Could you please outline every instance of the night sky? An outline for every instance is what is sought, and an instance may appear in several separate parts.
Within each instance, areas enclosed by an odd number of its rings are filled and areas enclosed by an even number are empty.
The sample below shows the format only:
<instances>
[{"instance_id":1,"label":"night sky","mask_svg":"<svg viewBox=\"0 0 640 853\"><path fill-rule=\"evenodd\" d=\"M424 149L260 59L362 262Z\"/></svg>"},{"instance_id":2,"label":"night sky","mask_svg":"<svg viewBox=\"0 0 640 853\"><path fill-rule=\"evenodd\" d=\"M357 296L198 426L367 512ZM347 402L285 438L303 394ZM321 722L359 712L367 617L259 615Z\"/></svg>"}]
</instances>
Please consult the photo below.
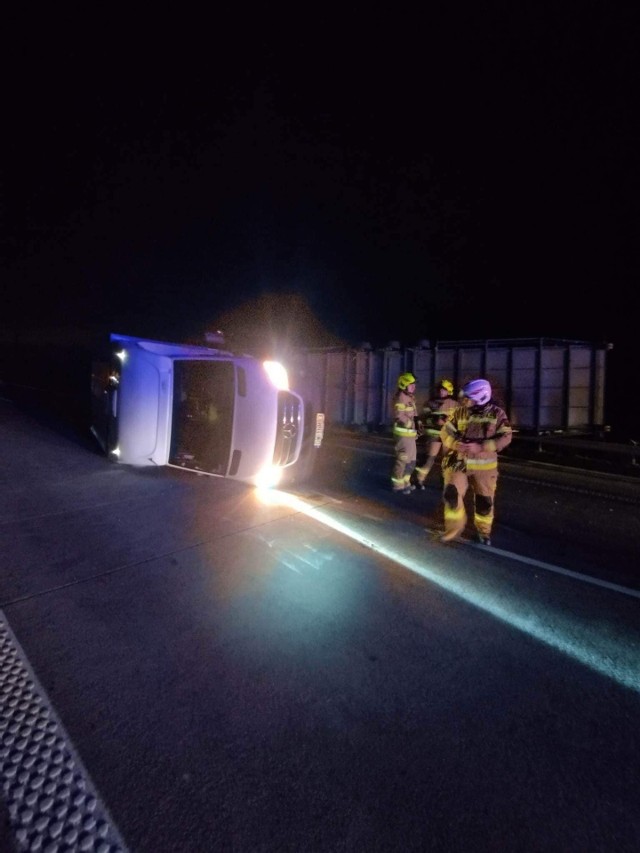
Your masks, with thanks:
<instances>
[{"instance_id":1,"label":"night sky","mask_svg":"<svg viewBox=\"0 0 640 853\"><path fill-rule=\"evenodd\" d=\"M585 1L578 3L488 3L470 7L425 3L418 18L407 9L343 13L332 19L317 6L287 16L272 9L261 20L248 8L232 18L212 9L209 18L162 18L156 10L146 19L53 19L15 28L9 53L12 85L5 103L4 279L9 284L2 327L89 327L165 338L185 338L215 327L251 334L265 324L297 343L373 343L535 336L614 342L616 375L635 369L640 223L637 12L619 5Z\"/></svg>"}]
</instances>

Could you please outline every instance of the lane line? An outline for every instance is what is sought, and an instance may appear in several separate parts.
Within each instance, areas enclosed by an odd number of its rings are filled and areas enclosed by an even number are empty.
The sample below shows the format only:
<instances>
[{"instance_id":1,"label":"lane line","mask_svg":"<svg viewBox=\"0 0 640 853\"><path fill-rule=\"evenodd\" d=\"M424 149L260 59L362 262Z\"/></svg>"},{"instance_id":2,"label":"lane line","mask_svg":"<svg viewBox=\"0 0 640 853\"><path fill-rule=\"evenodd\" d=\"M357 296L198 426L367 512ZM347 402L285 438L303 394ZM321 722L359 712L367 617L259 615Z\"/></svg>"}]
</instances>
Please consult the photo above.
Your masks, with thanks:
<instances>
[{"instance_id":1,"label":"lane line","mask_svg":"<svg viewBox=\"0 0 640 853\"><path fill-rule=\"evenodd\" d=\"M534 558L527 557L522 555L492 546L488 546L464 539L458 539L446 544L446 547L461 545L528 565L632 597L640 599L640 590L634 589L571 570ZM315 503L311 505L305 505L305 496L301 494L274 491L273 495L279 495L282 503L302 511L311 517L319 517L314 515L314 510L322 510L332 508L328 499L326 503ZM381 551L381 547L367 537L358 535L360 543L373 550ZM355 511L349 504L343 504L342 509L346 512L361 520L370 518ZM438 542L443 531L426 528L422 528L434 542ZM347 532L351 537L355 538L352 530L341 525L341 532ZM268 503L268 493L262 493L262 501ZM276 496L274 503L278 500Z\"/></svg>"},{"instance_id":2,"label":"lane line","mask_svg":"<svg viewBox=\"0 0 640 853\"><path fill-rule=\"evenodd\" d=\"M536 559L521 555L491 546L487 546L463 540L456 540L453 544L459 544L501 556L511 560L519 562L590 584L636 598L640 599L640 590L638 590L603 580ZM425 528L433 537L439 535L439 531L432 531Z\"/></svg>"},{"instance_id":3,"label":"lane line","mask_svg":"<svg viewBox=\"0 0 640 853\"><path fill-rule=\"evenodd\" d=\"M540 560L490 546L489 547L460 539L450 544L460 544L492 552L508 559L539 568L543 570L562 575L576 580L623 594L640 600L640 590L627 587L557 566ZM569 487L564 487L565 490L596 494L601 497L615 499L624 502L637 503L628 498L607 495ZM342 446L346 449L354 449L359 452L375 455L388 456L389 454L371 450ZM441 531L435 531L424 528L432 537L437 538ZM507 474L507 479L528 481L523 478ZM540 485L548 485L542 481Z\"/></svg>"},{"instance_id":4,"label":"lane line","mask_svg":"<svg viewBox=\"0 0 640 853\"><path fill-rule=\"evenodd\" d=\"M268 504L282 502L356 542L396 564L409 570L512 627L574 659L594 671L640 693L640 644L636 638L623 631L602 631L597 623L576 619L573 613L544 604L537 607L516 594L506 593L503 587L480 581L478 573L473 579L438 566L438 554L443 555L444 545L418 551L408 543L406 536L395 537L371 535L365 526L364 530L355 529L352 521L334 517L346 514L362 523L362 519L347 508L328 507L306 505L301 498L290 493L276 492L261 495ZM485 581L488 575L481 573Z\"/></svg>"}]
</instances>

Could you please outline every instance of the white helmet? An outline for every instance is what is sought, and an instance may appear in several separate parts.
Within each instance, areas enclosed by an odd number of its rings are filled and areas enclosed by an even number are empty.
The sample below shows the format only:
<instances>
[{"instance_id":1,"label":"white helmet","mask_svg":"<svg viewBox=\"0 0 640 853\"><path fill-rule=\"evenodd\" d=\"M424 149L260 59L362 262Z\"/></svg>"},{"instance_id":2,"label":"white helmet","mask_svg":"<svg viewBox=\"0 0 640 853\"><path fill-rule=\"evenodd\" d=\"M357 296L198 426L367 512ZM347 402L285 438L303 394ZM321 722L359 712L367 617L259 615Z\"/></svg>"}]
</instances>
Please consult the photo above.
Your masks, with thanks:
<instances>
[{"instance_id":1,"label":"white helmet","mask_svg":"<svg viewBox=\"0 0 640 853\"><path fill-rule=\"evenodd\" d=\"M476 379L466 384L462 390L462 396L467 397L475 403L479 405L483 405L490 401L492 394L491 384L486 379Z\"/></svg>"}]
</instances>

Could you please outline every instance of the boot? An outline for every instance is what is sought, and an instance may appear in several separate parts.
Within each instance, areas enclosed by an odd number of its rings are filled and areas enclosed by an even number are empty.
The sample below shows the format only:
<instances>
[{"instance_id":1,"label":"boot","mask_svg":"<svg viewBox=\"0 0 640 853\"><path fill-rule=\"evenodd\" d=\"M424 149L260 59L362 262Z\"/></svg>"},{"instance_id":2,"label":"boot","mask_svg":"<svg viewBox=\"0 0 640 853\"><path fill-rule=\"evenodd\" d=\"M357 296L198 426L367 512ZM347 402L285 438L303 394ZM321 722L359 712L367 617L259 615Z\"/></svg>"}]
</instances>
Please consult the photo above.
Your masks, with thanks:
<instances>
[{"instance_id":1,"label":"boot","mask_svg":"<svg viewBox=\"0 0 640 853\"><path fill-rule=\"evenodd\" d=\"M440 538L440 542L448 542L452 541L460 536L464 530L464 524L460 524L462 525L457 525L445 531Z\"/></svg>"}]
</instances>

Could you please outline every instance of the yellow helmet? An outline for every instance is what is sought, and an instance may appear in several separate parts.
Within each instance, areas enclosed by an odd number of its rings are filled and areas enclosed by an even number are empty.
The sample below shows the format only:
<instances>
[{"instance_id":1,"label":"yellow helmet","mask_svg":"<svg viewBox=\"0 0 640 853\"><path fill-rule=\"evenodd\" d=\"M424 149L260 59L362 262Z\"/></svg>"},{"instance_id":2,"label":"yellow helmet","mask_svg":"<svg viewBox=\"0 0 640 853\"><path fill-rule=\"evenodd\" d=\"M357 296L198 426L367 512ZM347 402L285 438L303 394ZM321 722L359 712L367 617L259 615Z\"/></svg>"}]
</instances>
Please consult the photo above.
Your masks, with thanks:
<instances>
[{"instance_id":1,"label":"yellow helmet","mask_svg":"<svg viewBox=\"0 0 640 853\"><path fill-rule=\"evenodd\" d=\"M447 379L443 379L440 383L440 387L446 390L450 394L452 395L454 390L454 386L452 382Z\"/></svg>"},{"instance_id":2,"label":"yellow helmet","mask_svg":"<svg viewBox=\"0 0 640 853\"><path fill-rule=\"evenodd\" d=\"M416 383L416 378L410 373L405 373L400 375L398 379L397 386L402 391L406 390L409 385Z\"/></svg>"}]
</instances>

